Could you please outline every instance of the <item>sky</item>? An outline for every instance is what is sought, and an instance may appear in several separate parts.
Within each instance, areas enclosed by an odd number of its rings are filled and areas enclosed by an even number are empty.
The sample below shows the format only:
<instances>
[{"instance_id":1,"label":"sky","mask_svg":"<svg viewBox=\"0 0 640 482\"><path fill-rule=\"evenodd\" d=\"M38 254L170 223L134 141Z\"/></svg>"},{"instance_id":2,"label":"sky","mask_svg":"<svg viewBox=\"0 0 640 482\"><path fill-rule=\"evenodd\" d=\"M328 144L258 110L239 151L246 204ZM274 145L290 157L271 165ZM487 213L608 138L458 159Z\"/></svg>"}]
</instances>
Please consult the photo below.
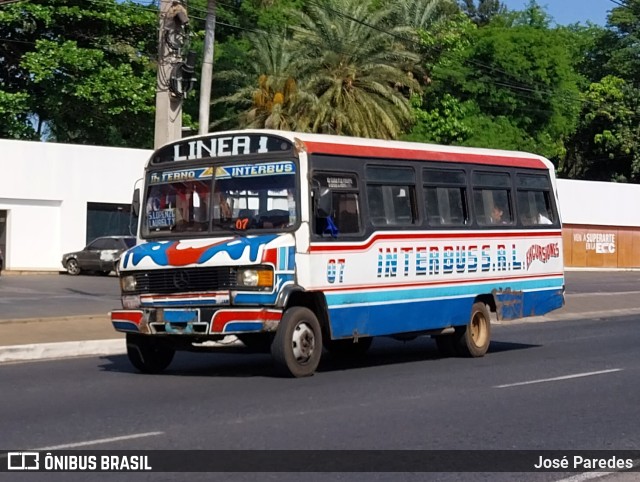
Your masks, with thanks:
<instances>
[{"instance_id":1,"label":"sky","mask_svg":"<svg viewBox=\"0 0 640 482\"><path fill-rule=\"evenodd\" d=\"M566 25L578 22L585 24L588 20L603 27L606 23L606 19L609 11L617 5L610 0L537 0L537 3L543 7L553 18L556 23L562 25ZM523 10L530 0L501 0L510 10Z\"/></svg>"}]
</instances>

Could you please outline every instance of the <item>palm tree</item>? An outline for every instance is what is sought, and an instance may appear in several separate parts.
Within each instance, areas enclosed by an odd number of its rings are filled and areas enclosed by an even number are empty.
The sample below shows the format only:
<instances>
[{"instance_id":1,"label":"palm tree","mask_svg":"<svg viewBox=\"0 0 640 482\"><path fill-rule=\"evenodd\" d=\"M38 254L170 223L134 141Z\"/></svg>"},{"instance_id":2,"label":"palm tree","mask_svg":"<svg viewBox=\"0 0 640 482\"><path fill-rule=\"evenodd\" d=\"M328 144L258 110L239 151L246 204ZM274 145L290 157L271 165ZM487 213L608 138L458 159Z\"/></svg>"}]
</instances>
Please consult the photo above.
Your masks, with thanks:
<instances>
[{"instance_id":1,"label":"palm tree","mask_svg":"<svg viewBox=\"0 0 640 482\"><path fill-rule=\"evenodd\" d=\"M387 20L390 16L390 10L375 8L372 0L308 0L306 12L298 13L299 26L292 27L295 46L299 94L290 107L299 129L306 125L310 131L375 138L397 138L412 120L407 92L419 88L418 84L402 66L418 62L418 56L406 48L404 42L393 34Z\"/></svg>"},{"instance_id":2,"label":"palm tree","mask_svg":"<svg viewBox=\"0 0 640 482\"><path fill-rule=\"evenodd\" d=\"M248 39L254 47L247 65L250 71L228 71L220 73L217 78L223 81L242 79L246 85L231 95L216 99L214 103L228 103L244 110L235 123L240 127L291 130L295 129L296 125L295 119L290 115L290 107L296 95L296 81L293 75L293 66L292 62L294 51L290 48L288 40L283 36L269 36L265 34L251 34ZM230 120L221 119L214 124L217 125Z\"/></svg>"},{"instance_id":3,"label":"palm tree","mask_svg":"<svg viewBox=\"0 0 640 482\"><path fill-rule=\"evenodd\" d=\"M396 22L400 29L409 29L414 31L423 30L427 30L432 24L460 9L453 0L396 0L393 7L393 11L396 16Z\"/></svg>"}]
</instances>

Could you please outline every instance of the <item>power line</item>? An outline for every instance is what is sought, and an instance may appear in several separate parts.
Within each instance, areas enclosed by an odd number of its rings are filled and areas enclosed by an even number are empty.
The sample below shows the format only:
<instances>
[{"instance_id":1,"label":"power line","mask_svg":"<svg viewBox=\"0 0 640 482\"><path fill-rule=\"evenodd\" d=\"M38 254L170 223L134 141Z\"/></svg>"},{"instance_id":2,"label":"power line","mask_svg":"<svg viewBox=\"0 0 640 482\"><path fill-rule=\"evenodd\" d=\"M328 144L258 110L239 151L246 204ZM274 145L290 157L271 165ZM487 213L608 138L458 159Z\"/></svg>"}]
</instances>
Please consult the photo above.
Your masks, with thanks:
<instances>
[{"instance_id":1,"label":"power line","mask_svg":"<svg viewBox=\"0 0 640 482\"><path fill-rule=\"evenodd\" d=\"M335 14L343 17L362 25L379 31L399 40L413 44L419 47L423 47L423 45L410 38L396 34L380 27L372 25L364 21L354 17L334 8L324 5L312 0L308 0L308 3L314 5L318 8ZM471 59L464 59L463 62L471 64L485 70L493 72L499 72L512 78L520 85L516 85L503 82L502 86L509 88L513 88L526 91L551 95L557 95L557 92L549 91L545 89L537 89L529 87L522 83L520 79L513 74L493 66L488 65ZM572 101L582 103L583 99L570 95ZM497 85L497 82L485 81L477 78L478 82L493 83ZM435 48L441 53L443 48Z\"/></svg>"}]
</instances>

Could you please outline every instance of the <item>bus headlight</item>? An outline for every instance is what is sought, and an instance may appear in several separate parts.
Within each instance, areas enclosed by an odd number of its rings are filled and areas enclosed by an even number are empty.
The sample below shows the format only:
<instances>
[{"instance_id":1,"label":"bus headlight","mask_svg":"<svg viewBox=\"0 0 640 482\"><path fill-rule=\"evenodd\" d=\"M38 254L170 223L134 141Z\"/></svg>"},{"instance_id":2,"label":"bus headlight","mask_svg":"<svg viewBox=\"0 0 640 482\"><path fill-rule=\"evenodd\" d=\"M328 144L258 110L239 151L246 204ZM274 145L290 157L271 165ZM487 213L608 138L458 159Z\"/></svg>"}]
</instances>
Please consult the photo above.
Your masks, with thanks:
<instances>
[{"instance_id":1,"label":"bus headlight","mask_svg":"<svg viewBox=\"0 0 640 482\"><path fill-rule=\"evenodd\" d=\"M122 292L128 292L135 291L137 287L137 282L135 276L130 275L128 276L124 276L120 278L120 284Z\"/></svg>"},{"instance_id":2,"label":"bus headlight","mask_svg":"<svg viewBox=\"0 0 640 482\"><path fill-rule=\"evenodd\" d=\"M239 287L249 287L272 288L274 277L272 269L260 268L247 268L238 270L237 283Z\"/></svg>"}]
</instances>

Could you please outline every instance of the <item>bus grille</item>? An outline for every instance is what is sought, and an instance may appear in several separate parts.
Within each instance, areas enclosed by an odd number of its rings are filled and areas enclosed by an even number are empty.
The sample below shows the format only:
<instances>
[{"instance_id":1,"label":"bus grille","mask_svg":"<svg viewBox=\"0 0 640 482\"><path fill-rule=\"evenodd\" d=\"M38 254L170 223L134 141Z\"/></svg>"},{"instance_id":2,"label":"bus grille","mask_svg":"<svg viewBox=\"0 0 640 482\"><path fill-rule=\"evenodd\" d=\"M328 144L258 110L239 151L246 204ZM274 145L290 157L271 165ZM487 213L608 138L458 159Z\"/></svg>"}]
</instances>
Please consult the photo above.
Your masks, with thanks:
<instances>
[{"instance_id":1,"label":"bus grille","mask_svg":"<svg viewBox=\"0 0 640 482\"><path fill-rule=\"evenodd\" d=\"M137 289L131 294L143 294L150 293L167 294L181 292L210 291L234 289L236 285L236 269L229 267L211 267L209 268L193 268L162 270L155 270L140 272L135 272L128 274L135 277Z\"/></svg>"}]
</instances>

